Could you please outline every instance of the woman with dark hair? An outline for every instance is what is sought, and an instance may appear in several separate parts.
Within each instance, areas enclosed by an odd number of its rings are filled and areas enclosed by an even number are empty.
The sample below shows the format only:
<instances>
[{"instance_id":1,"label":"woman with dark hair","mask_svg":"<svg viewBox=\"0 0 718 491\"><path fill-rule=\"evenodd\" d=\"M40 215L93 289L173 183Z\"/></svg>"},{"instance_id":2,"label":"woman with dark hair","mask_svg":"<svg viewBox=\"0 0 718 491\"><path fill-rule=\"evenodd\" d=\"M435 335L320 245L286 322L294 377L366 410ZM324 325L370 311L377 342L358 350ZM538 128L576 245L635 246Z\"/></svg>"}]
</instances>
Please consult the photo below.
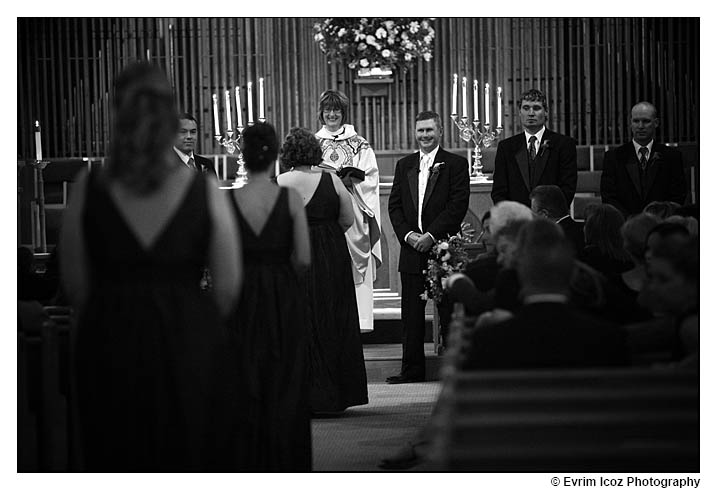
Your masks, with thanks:
<instances>
[{"instance_id":1,"label":"woman with dark hair","mask_svg":"<svg viewBox=\"0 0 718 491\"><path fill-rule=\"evenodd\" d=\"M309 233L302 199L296 191L278 186L270 180L278 152L278 143L274 127L265 123L258 123L245 128L242 136L244 161L248 179L244 186L231 192L244 249L246 286L242 291L237 311L230 324L232 330L238 332L240 347L237 355L248 399L244 413L239 417L242 421L242 463L245 470L258 472L311 470L311 434L308 398L307 329L307 299L299 278L310 265Z\"/></svg>"},{"instance_id":2,"label":"woman with dark hair","mask_svg":"<svg viewBox=\"0 0 718 491\"><path fill-rule=\"evenodd\" d=\"M368 141L357 134L353 125L349 124L349 99L341 91L327 90L321 94L318 109L318 118L323 127L316 134L322 149L322 161L318 166L326 169L339 172L343 182L352 197L354 221L350 228L344 232L352 261L352 268L361 332L373 331L373 285L377 269L381 265L379 180L379 171L375 155Z\"/></svg>"},{"instance_id":3,"label":"woman with dark hair","mask_svg":"<svg viewBox=\"0 0 718 491\"><path fill-rule=\"evenodd\" d=\"M231 210L215 183L181 165L171 147L178 127L172 89L162 70L148 63L129 65L115 81L114 124L109 163L102 169L80 177L65 215L60 244L60 264L65 290L79 316L76 352L79 417L85 471L183 471L232 470L230 441L234 434L228 414L236 409L237 373L233 373L227 334L220 319L236 301L241 279L241 250ZM213 296L203 295L199 284L206 264L213 278Z\"/></svg>"},{"instance_id":4,"label":"woman with dark hair","mask_svg":"<svg viewBox=\"0 0 718 491\"><path fill-rule=\"evenodd\" d=\"M368 403L367 383L356 303L352 301L354 294L350 257L344 233L354 222L353 206L349 193L334 172L324 172L311 168L321 162L322 154L320 144L310 131L293 127L282 146L282 164L292 170L278 176L278 184L296 189L302 197L310 228L312 264L306 283L311 315L309 343L310 351L311 407L315 415L340 413L350 406Z\"/></svg>"},{"instance_id":5,"label":"woman with dark hair","mask_svg":"<svg viewBox=\"0 0 718 491\"><path fill-rule=\"evenodd\" d=\"M603 274L611 281L616 282L619 275L633 267L629 254L623 247L623 240L621 234L621 228L624 223L623 215L617 208L607 204L602 204L592 208L590 213L587 217L584 226L584 232L586 245L579 255L579 259Z\"/></svg>"}]
</instances>

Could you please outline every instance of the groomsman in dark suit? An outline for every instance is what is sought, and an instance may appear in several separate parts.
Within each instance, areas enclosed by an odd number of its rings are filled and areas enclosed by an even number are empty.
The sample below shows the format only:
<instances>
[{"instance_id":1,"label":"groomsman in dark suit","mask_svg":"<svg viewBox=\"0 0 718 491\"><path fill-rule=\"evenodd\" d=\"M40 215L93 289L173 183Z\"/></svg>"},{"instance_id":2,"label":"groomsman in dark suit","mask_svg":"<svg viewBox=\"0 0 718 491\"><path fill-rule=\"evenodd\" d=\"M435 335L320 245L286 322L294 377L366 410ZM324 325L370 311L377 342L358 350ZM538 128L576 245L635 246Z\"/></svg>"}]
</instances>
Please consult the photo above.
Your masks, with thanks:
<instances>
[{"instance_id":1,"label":"groomsman in dark suit","mask_svg":"<svg viewBox=\"0 0 718 491\"><path fill-rule=\"evenodd\" d=\"M653 201L672 201L681 205L685 202L687 191L681 153L677 150L666 146L655 141L655 134L660 122L655 106L648 102L640 102L631 109L631 128L633 135L632 141L606 153L601 178L601 192L602 202L615 206L627 217L641 212L647 204Z\"/></svg>"},{"instance_id":2,"label":"groomsman in dark suit","mask_svg":"<svg viewBox=\"0 0 718 491\"><path fill-rule=\"evenodd\" d=\"M213 163L210 159L195 154L194 152L197 140L198 130L198 125L196 119L191 115L187 113L182 113L179 117L179 126L177 135L174 146L174 150L182 164L187 166L193 170L212 175L217 178Z\"/></svg>"},{"instance_id":3,"label":"groomsman in dark suit","mask_svg":"<svg viewBox=\"0 0 718 491\"><path fill-rule=\"evenodd\" d=\"M557 185L563 193L569 206L572 201L576 190L577 176L576 146L573 139L550 130L545 127L548 111L546 97L540 90L530 89L522 94L519 107L523 132L499 142L496 154L491 195L494 203L506 200L516 201L530 207L529 193L538 185L551 184Z\"/></svg>"},{"instance_id":4,"label":"groomsman in dark suit","mask_svg":"<svg viewBox=\"0 0 718 491\"><path fill-rule=\"evenodd\" d=\"M415 134L420 150L398 161L395 170L393 184L388 203L389 217L401 245L399 267L402 288L401 313L403 326L402 347L403 351L401 374L387 378L388 384L425 381L425 360L423 343L425 328L425 301L420 296L424 291L424 278L423 271L426 267L429 252L436 241L459 232L461 223L467 212L469 200L469 183L468 162L465 158L445 151L439 145L443 130L441 117L433 111L423 111L415 118Z\"/></svg>"}]
</instances>

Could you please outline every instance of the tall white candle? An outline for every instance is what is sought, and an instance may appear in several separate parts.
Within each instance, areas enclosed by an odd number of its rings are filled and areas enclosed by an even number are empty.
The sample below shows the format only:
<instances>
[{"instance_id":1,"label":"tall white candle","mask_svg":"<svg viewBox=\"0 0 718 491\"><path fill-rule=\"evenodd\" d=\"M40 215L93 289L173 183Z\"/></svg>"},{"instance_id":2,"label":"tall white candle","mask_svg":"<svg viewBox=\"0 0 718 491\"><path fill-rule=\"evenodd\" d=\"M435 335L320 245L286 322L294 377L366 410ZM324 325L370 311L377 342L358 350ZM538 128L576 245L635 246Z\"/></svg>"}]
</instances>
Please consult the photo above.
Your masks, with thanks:
<instances>
[{"instance_id":1,"label":"tall white candle","mask_svg":"<svg viewBox=\"0 0 718 491\"><path fill-rule=\"evenodd\" d=\"M479 115L478 92L478 81L475 79L473 82L473 112L474 116L473 120L475 121L479 121L478 113Z\"/></svg>"},{"instance_id":2,"label":"tall white candle","mask_svg":"<svg viewBox=\"0 0 718 491\"><path fill-rule=\"evenodd\" d=\"M485 101L485 125L489 125L490 123L490 105L489 90L490 86L487 82L485 85L484 95Z\"/></svg>"},{"instance_id":3,"label":"tall white candle","mask_svg":"<svg viewBox=\"0 0 718 491\"><path fill-rule=\"evenodd\" d=\"M230 91L225 89L225 98L226 116L227 128L226 128L228 132L233 130L232 123L231 101L230 96Z\"/></svg>"},{"instance_id":4,"label":"tall white candle","mask_svg":"<svg viewBox=\"0 0 718 491\"><path fill-rule=\"evenodd\" d=\"M41 132L39 121L35 120L35 134L36 156L36 161L42 161L43 157L42 153Z\"/></svg>"},{"instance_id":5,"label":"tall white candle","mask_svg":"<svg viewBox=\"0 0 718 491\"><path fill-rule=\"evenodd\" d=\"M258 110L259 114L258 118L262 121L265 117L264 108L264 80L261 76L259 79L259 93Z\"/></svg>"},{"instance_id":6,"label":"tall white candle","mask_svg":"<svg viewBox=\"0 0 718 491\"><path fill-rule=\"evenodd\" d=\"M451 114L453 115L457 114L458 102L458 75L453 73L452 94L452 110Z\"/></svg>"},{"instance_id":7,"label":"tall white candle","mask_svg":"<svg viewBox=\"0 0 718 491\"><path fill-rule=\"evenodd\" d=\"M242 116L241 103L240 94L240 90L239 86L235 86L235 94L236 106L238 123L238 128L244 127L243 126Z\"/></svg>"},{"instance_id":8,"label":"tall white candle","mask_svg":"<svg viewBox=\"0 0 718 491\"><path fill-rule=\"evenodd\" d=\"M497 127L500 128L502 127L502 88L498 86L497 91Z\"/></svg>"},{"instance_id":9,"label":"tall white candle","mask_svg":"<svg viewBox=\"0 0 718 491\"><path fill-rule=\"evenodd\" d=\"M215 136L219 136L220 134L219 118L218 105L218 98L217 94L213 94L212 96L213 104L214 120L214 124Z\"/></svg>"},{"instance_id":10,"label":"tall white candle","mask_svg":"<svg viewBox=\"0 0 718 491\"><path fill-rule=\"evenodd\" d=\"M252 97L252 82L248 82L247 84L248 98L248 124L252 124L253 122Z\"/></svg>"},{"instance_id":11,"label":"tall white candle","mask_svg":"<svg viewBox=\"0 0 718 491\"><path fill-rule=\"evenodd\" d=\"M464 117L468 117L467 106L467 79L466 77L462 77L462 116Z\"/></svg>"}]
</instances>

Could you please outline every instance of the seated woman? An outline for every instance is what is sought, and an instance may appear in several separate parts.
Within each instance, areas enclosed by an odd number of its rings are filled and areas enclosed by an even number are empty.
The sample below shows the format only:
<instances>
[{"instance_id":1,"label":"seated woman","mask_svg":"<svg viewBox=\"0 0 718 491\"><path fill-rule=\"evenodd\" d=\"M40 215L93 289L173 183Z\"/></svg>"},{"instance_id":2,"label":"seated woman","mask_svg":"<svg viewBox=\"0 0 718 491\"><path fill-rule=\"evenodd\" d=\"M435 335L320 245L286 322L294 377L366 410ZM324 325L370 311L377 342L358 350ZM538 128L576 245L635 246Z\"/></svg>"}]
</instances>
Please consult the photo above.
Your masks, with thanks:
<instances>
[{"instance_id":1,"label":"seated woman","mask_svg":"<svg viewBox=\"0 0 718 491\"><path fill-rule=\"evenodd\" d=\"M579 259L604 275L609 281L617 282L622 273L632 268L633 264L628 253L623 247L623 242L621 234L621 228L624 223L623 215L617 208L607 204L602 204L592 208L590 213L587 217L584 226L585 240L586 244L583 250L579 252Z\"/></svg>"},{"instance_id":2,"label":"seated woman","mask_svg":"<svg viewBox=\"0 0 718 491\"><path fill-rule=\"evenodd\" d=\"M368 403L367 385L360 331L359 316L356 303L351 260L344 233L354 222L352 199L344 185L334 172L324 172L314 167L322 161L322 150L315 136L305 129L292 128L282 147L283 166L292 169L277 178L278 185L295 189L302 198L309 225L312 253L311 266L305 285L310 307L309 340L311 395L311 408L315 415L340 413L350 406L360 405Z\"/></svg>"},{"instance_id":3,"label":"seated woman","mask_svg":"<svg viewBox=\"0 0 718 491\"><path fill-rule=\"evenodd\" d=\"M241 461L244 470L259 472L282 471L306 471L311 469L311 435L308 390L306 295L299 278L310 265L310 251L308 227L301 198L295 190L279 187L269 178L278 154L278 142L273 126L259 122L243 131L243 153L249 180L244 186L231 192L245 253L246 285L241 294L237 311L230 325L239 337L239 350L237 354L247 398L245 413L239 416L243 439Z\"/></svg>"}]
</instances>

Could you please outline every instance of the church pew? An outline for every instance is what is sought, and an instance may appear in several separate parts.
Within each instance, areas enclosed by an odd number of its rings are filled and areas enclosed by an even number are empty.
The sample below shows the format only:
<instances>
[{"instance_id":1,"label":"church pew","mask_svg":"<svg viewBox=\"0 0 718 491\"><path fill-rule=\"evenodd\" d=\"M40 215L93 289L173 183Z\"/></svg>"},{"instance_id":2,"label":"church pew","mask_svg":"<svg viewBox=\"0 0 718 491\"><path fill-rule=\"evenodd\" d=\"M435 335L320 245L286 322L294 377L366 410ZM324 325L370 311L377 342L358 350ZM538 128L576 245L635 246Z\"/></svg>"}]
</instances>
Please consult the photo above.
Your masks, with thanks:
<instances>
[{"instance_id":1,"label":"church pew","mask_svg":"<svg viewBox=\"0 0 718 491\"><path fill-rule=\"evenodd\" d=\"M452 344L442 369L443 385L431 422L432 458L440 470L484 472L699 472L699 386L696 372L641 367L580 369L491 370L467 371L459 368L462 337L457 331L473 326L473 319L467 320L458 312L452 322Z\"/></svg>"}]
</instances>

